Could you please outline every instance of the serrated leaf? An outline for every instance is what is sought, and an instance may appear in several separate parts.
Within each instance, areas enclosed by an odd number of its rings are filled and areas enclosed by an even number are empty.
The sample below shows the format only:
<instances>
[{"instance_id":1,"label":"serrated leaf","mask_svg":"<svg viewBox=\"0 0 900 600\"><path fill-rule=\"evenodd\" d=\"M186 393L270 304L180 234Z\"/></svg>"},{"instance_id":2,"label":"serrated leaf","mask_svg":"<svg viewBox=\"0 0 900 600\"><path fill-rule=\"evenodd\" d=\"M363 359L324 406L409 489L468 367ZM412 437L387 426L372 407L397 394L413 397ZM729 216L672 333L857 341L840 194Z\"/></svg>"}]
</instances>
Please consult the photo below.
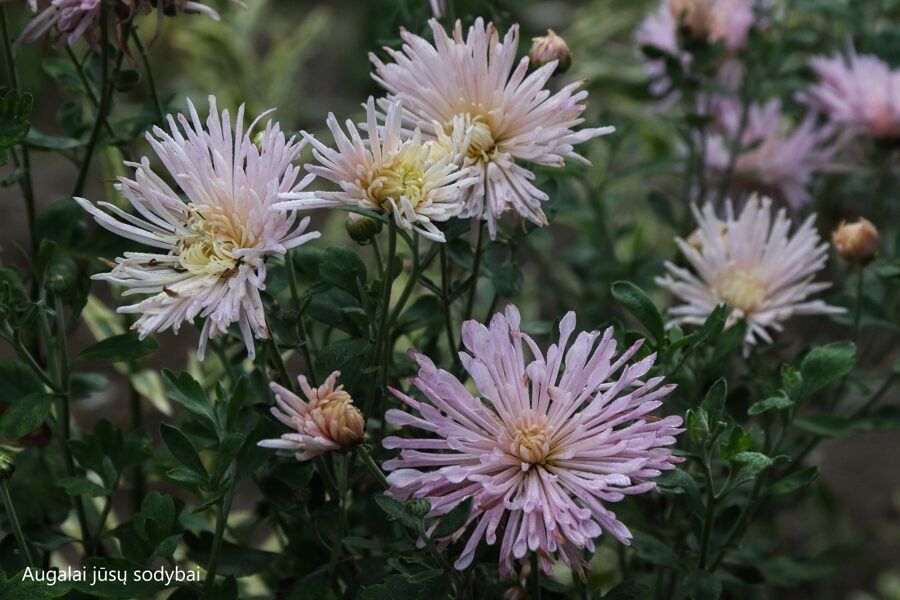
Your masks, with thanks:
<instances>
[{"instance_id":1,"label":"serrated leaf","mask_svg":"<svg viewBox=\"0 0 900 600\"><path fill-rule=\"evenodd\" d=\"M798 394L799 400L804 400L828 385L839 380L850 373L854 369L856 348L852 342L835 342L812 349L803 360L800 368L801 382Z\"/></svg>"},{"instance_id":2,"label":"serrated leaf","mask_svg":"<svg viewBox=\"0 0 900 600\"><path fill-rule=\"evenodd\" d=\"M103 340L86 349L78 355L78 360L88 362L130 362L152 354L158 349L158 344L154 338L147 338L140 341L138 332L129 332L123 334L110 337Z\"/></svg>"},{"instance_id":3,"label":"serrated leaf","mask_svg":"<svg viewBox=\"0 0 900 600\"><path fill-rule=\"evenodd\" d=\"M164 369L163 376L167 389L167 395L190 413L207 421L215 426L216 419L213 407L209 399L198 382L187 372L176 375L170 371Z\"/></svg>"},{"instance_id":4,"label":"serrated leaf","mask_svg":"<svg viewBox=\"0 0 900 600\"><path fill-rule=\"evenodd\" d=\"M776 496L789 494L804 488L813 482L818 476L818 467L812 466L800 470L788 476L781 479L769 488L767 492L769 495Z\"/></svg>"},{"instance_id":5,"label":"serrated leaf","mask_svg":"<svg viewBox=\"0 0 900 600\"><path fill-rule=\"evenodd\" d=\"M472 502L472 497L468 497L446 514L440 521L437 526L431 534L433 538L439 538L451 535L457 531L465 525L471 512Z\"/></svg>"},{"instance_id":6,"label":"serrated leaf","mask_svg":"<svg viewBox=\"0 0 900 600\"><path fill-rule=\"evenodd\" d=\"M612 284L611 290L613 297L625 307L647 330L657 342L663 341L665 335L663 319L657 308L642 289L629 281L619 281Z\"/></svg>"},{"instance_id":7,"label":"serrated leaf","mask_svg":"<svg viewBox=\"0 0 900 600\"><path fill-rule=\"evenodd\" d=\"M365 264L357 253L348 247L340 246L332 246L326 248L319 264L320 275L323 280L332 284L357 297L360 288L366 283L367 273Z\"/></svg>"},{"instance_id":8,"label":"serrated leaf","mask_svg":"<svg viewBox=\"0 0 900 600\"><path fill-rule=\"evenodd\" d=\"M753 416L772 410L782 410L795 406L794 402L784 394L781 395L770 397L752 404L748 410L748 415Z\"/></svg>"},{"instance_id":9,"label":"serrated leaf","mask_svg":"<svg viewBox=\"0 0 900 600\"><path fill-rule=\"evenodd\" d=\"M200 475L207 475L206 470L192 442L178 429L164 423L160 425L160 431L162 439L166 446L179 463Z\"/></svg>"}]
</instances>

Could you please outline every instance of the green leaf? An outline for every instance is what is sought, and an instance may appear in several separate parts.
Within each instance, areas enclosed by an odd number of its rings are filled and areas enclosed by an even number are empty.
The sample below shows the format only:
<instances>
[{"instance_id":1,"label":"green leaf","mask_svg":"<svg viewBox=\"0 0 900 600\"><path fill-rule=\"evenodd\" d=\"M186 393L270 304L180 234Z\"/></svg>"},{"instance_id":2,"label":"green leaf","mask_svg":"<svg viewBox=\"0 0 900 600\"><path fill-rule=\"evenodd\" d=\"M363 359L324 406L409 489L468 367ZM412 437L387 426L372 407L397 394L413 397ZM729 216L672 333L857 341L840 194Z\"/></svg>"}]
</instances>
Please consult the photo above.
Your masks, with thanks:
<instances>
[{"instance_id":1,"label":"green leaf","mask_svg":"<svg viewBox=\"0 0 900 600\"><path fill-rule=\"evenodd\" d=\"M89 362L106 362L110 363L134 361L154 353L158 349L158 344L154 338L147 338L140 341L138 332L129 332L107 338L82 351L78 356L78 360Z\"/></svg>"},{"instance_id":2,"label":"green leaf","mask_svg":"<svg viewBox=\"0 0 900 600\"><path fill-rule=\"evenodd\" d=\"M705 571L694 571L685 576L683 583L684 588L689 598L693 600L716 600L721 596L722 590L722 581L712 573Z\"/></svg>"},{"instance_id":3,"label":"green leaf","mask_svg":"<svg viewBox=\"0 0 900 600\"><path fill-rule=\"evenodd\" d=\"M33 128L28 133L24 140L29 147L39 150L52 151L62 151L83 147L86 143L79 139L46 135Z\"/></svg>"},{"instance_id":4,"label":"green leaf","mask_svg":"<svg viewBox=\"0 0 900 600\"><path fill-rule=\"evenodd\" d=\"M743 346L744 340L746 336L747 324L746 320L742 319L730 327L726 328L716 339L715 349L710 359L710 364L718 364L723 362L736 351Z\"/></svg>"},{"instance_id":5,"label":"green leaf","mask_svg":"<svg viewBox=\"0 0 900 600\"><path fill-rule=\"evenodd\" d=\"M706 411L709 423L714 430L723 417L725 410L725 404L727 393L727 381L723 378L719 378L709 389L701 405L702 408Z\"/></svg>"},{"instance_id":6,"label":"green leaf","mask_svg":"<svg viewBox=\"0 0 900 600\"><path fill-rule=\"evenodd\" d=\"M442 518L432 533L432 537L436 539L451 535L460 529L465 526L471 512L472 502L472 497L468 497L462 502L457 505Z\"/></svg>"},{"instance_id":7,"label":"green leaf","mask_svg":"<svg viewBox=\"0 0 900 600\"><path fill-rule=\"evenodd\" d=\"M240 577L252 575L269 569L273 562L281 558L280 554L259 550L230 542L226 540L222 544L219 556L218 571L221 575ZM187 532L184 537L188 550L188 556L202 567L207 568L212 546L213 538L212 534L204 532L197 536Z\"/></svg>"},{"instance_id":8,"label":"green leaf","mask_svg":"<svg viewBox=\"0 0 900 600\"><path fill-rule=\"evenodd\" d=\"M511 298L518 296L521 292L524 282L524 275L520 268L514 262L507 262L497 267L493 272L492 282L498 294L502 297Z\"/></svg>"},{"instance_id":9,"label":"green leaf","mask_svg":"<svg viewBox=\"0 0 900 600\"><path fill-rule=\"evenodd\" d=\"M700 446L708 440L710 434L709 422L707 412L701 407L694 409L689 409L686 413L685 420L689 435L692 441Z\"/></svg>"},{"instance_id":10,"label":"green leaf","mask_svg":"<svg viewBox=\"0 0 900 600\"><path fill-rule=\"evenodd\" d=\"M191 470L199 474L206 475L206 470L193 444L180 430L167 424L163 423L160 427L160 431L162 439L166 446L179 463Z\"/></svg>"},{"instance_id":11,"label":"green leaf","mask_svg":"<svg viewBox=\"0 0 900 600\"><path fill-rule=\"evenodd\" d=\"M853 423L845 417L833 414L815 414L799 416L792 421L794 426L803 431L826 438L839 438L848 436L856 432Z\"/></svg>"},{"instance_id":12,"label":"green leaf","mask_svg":"<svg viewBox=\"0 0 900 600\"><path fill-rule=\"evenodd\" d=\"M386 495L378 495L373 498L380 509L387 514L400 522L404 525L411 528L417 528L417 521L405 510L404 504Z\"/></svg>"},{"instance_id":13,"label":"green leaf","mask_svg":"<svg viewBox=\"0 0 900 600\"><path fill-rule=\"evenodd\" d=\"M794 406L796 404L788 397L783 393L780 395L771 397L757 402L751 405L748 410L748 415L753 416L772 410L783 410Z\"/></svg>"},{"instance_id":14,"label":"green leaf","mask_svg":"<svg viewBox=\"0 0 900 600\"><path fill-rule=\"evenodd\" d=\"M173 480L188 485L204 486L208 484L208 477L207 477L187 468L176 468L167 471L166 476Z\"/></svg>"},{"instance_id":15,"label":"green leaf","mask_svg":"<svg viewBox=\"0 0 900 600\"><path fill-rule=\"evenodd\" d=\"M332 284L357 297L359 290L365 283L367 278L366 265L355 251L345 246L333 246L326 248L319 265L320 275L323 280Z\"/></svg>"},{"instance_id":16,"label":"green leaf","mask_svg":"<svg viewBox=\"0 0 900 600\"><path fill-rule=\"evenodd\" d=\"M821 389L849 374L854 369L856 348L852 342L845 341L841 342L835 342L812 349L803 360L800 368L801 382L797 401L807 399Z\"/></svg>"},{"instance_id":17,"label":"green leaf","mask_svg":"<svg viewBox=\"0 0 900 600\"><path fill-rule=\"evenodd\" d=\"M83 82L74 64L70 60L55 58L45 58L41 63L41 68L49 77L62 86L70 90L81 94L85 94L86 90Z\"/></svg>"},{"instance_id":18,"label":"green leaf","mask_svg":"<svg viewBox=\"0 0 900 600\"><path fill-rule=\"evenodd\" d=\"M16 90L12 90L7 92L0 102L0 167L8 162L8 150L23 141L31 128L30 119L33 103L31 94L21 93Z\"/></svg>"},{"instance_id":19,"label":"green leaf","mask_svg":"<svg viewBox=\"0 0 900 600\"><path fill-rule=\"evenodd\" d=\"M729 460L733 459L736 455L746 451L750 448L752 440L751 436L743 431L740 426L736 425L732 428L728 439L721 444L721 454L724 459Z\"/></svg>"},{"instance_id":20,"label":"green leaf","mask_svg":"<svg viewBox=\"0 0 900 600\"><path fill-rule=\"evenodd\" d=\"M42 600L63 597L71 592L71 584L67 581L58 581L54 586L41 582L23 579L24 571L7 580L2 570L0 570L0 597L4 600Z\"/></svg>"},{"instance_id":21,"label":"green leaf","mask_svg":"<svg viewBox=\"0 0 900 600\"><path fill-rule=\"evenodd\" d=\"M642 289L629 281L619 281L612 284L611 290L613 297L625 307L648 331L657 342L661 342L665 338L663 318L654 304Z\"/></svg>"},{"instance_id":22,"label":"green leaf","mask_svg":"<svg viewBox=\"0 0 900 600\"><path fill-rule=\"evenodd\" d=\"M680 568L682 563L681 559L670 546L648 533L635 531L632 545L638 557L655 565L662 566L669 568Z\"/></svg>"},{"instance_id":23,"label":"green leaf","mask_svg":"<svg viewBox=\"0 0 900 600\"><path fill-rule=\"evenodd\" d=\"M694 338L692 344L696 347L702 346L722 333L730 310L727 304L719 304L710 314L702 326L693 334Z\"/></svg>"},{"instance_id":24,"label":"green leaf","mask_svg":"<svg viewBox=\"0 0 900 600\"><path fill-rule=\"evenodd\" d=\"M81 496L100 497L109 495L111 493L100 485L84 477L66 477L58 480L57 484L65 490L68 495L73 496Z\"/></svg>"},{"instance_id":25,"label":"green leaf","mask_svg":"<svg viewBox=\"0 0 900 600\"><path fill-rule=\"evenodd\" d=\"M167 395L190 413L216 426L216 418L213 406L200 385L188 372L183 372L177 376L169 370L163 370L163 378L168 389Z\"/></svg>"},{"instance_id":26,"label":"green leaf","mask_svg":"<svg viewBox=\"0 0 900 600\"><path fill-rule=\"evenodd\" d=\"M12 404L18 402L22 396L42 392L44 387L40 380L25 363L15 359L0 359L0 402Z\"/></svg>"},{"instance_id":27,"label":"green leaf","mask_svg":"<svg viewBox=\"0 0 900 600\"><path fill-rule=\"evenodd\" d=\"M752 473L753 475L757 474L773 465L775 461L770 457L762 453L750 451L746 451L735 454L730 460L738 465L742 466L742 470L747 474Z\"/></svg>"},{"instance_id":28,"label":"green leaf","mask_svg":"<svg viewBox=\"0 0 900 600\"><path fill-rule=\"evenodd\" d=\"M634 581L624 581L613 588L602 597L603 600L638 600L646 597L651 591L650 587L642 583Z\"/></svg>"},{"instance_id":29,"label":"green leaf","mask_svg":"<svg viewBox=\"0 0 900 600\"><path fill-rule=\"evenodd\" d=\"M0 417L0 437L7 440L17 440L27 435L42 425L49 415L54 397L43 393L33 393L21 398L7 409Z\"/></svg>"},{"instance_id":30,"label":"green leaf","mask_svg":"<svg viewBox=\"0 0 900 600\"><path fill-rule=\"evenodd\" d=\"M804 488L813 482L818 476L818 467L812 466L800 470L778 481L768 489L767 493L773 496L786 495Z\"/></svg>"},{"instance_id":31,"label":"green leaf","mask_svg":"<svg viewBox=\"0 0 900 600\"><path fill-rule=\"evenodd\" d=\"M222 477L236 457L246 441L247 436L242 433L230 433L225 435L220 443L216 457L216 465L214 475L214 481Z\"/></svg>"},{"instance_id":32,"label":"green leaf","mask_svg":"<svg viewBox=\"0 0 900 600\"><path fill-rule=\"evenodd\" d=\"M150 567L119 558L89 558L84 563L83 567L89 574L94 571L105 571L109 574L115 573L129 578L126 583L114 580L93 582L91 575L84 581L71 583L73 589L95 598L116 598L120 599L143 598L150 598L165 589L165 581L160 579L147 581L131 578L130 575L135 571L144 571Z\"/></svg>"}]
</instances>

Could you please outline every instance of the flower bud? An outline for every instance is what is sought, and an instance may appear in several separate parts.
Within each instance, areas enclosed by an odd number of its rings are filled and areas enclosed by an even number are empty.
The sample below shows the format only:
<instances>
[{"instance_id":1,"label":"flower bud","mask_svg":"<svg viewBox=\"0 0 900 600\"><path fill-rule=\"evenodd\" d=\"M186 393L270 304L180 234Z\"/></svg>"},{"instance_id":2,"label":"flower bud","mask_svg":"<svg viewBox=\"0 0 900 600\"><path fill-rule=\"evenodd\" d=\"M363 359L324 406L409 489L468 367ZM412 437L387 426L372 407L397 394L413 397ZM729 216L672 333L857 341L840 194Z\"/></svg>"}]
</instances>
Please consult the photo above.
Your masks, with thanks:
<instances>
[{"instance_id":1,"label":"flower bud","mask_svg":"<svg viewBox=\"0 0 900 600\"><path fill-rule=\"evenodd\" d=\"M839 254L848 261L863 264L870 262L877 255L879 240L879 235L876 227L867 219L860 217L856 223L849 223L842 221L838 228L832 233L832 241Z\"/></svg>"},{"instance_id":2,"label":"flower bud","mask_svg":"<svg viewBox=\"0 0 900 600\"><path fill-rule=\"evenodd\" d=\"M382 229L382 222L356 213L349 213L348 217L345 223L346 230L352 239L358 243L364 244L372 240Z\"/></svg>"},{"instance_id":3,"label":"flower bud","mask_svg":"<svg viewBox=\"0 0 900 600\"><path fill-rule=\"evenodd\" d=\"M419 499L412 499L406 502L405 509L407 513L416 518L423 518L431 511L431 504L429 500L423 498Z\"/></svg>"},{"instance_id":4,"label":"flower bud","mask_svg":"<svg viewBox=\"0 0 900 600\"><path fill-rule=\"evenodd\" d=\"M711 0L668 0L667 5L672 16L678 25L678 32L688 48L708 41L714 24L713 6Z\"/></svg>"},{"instance_id":5,"label":"flower bud","mask_svg":"<svg viewBox=\"0 0 900 600\"><path fill-rule=\"evenodd\" d=\"M0 451L0 480L8 480L13 474L15 470L15 464L12 457Z\"/></svg>"},{"instance_id":6,"label":"flower bud","mask_svg":"<svg viewBox=\"0 0 900 600\"><path fill-rule=\"evenodd\" d=\"M554 60L558 61L555 73L560 74L568 70L571 65L572 59L570 50L564 39L557 35L552 29L548 29L548 32L546 36L532 38L532 45L529 54L530 62L536 67L540 67Z\"/></svg>"},{"instance_id":7,"label":"flower bud","mask_svg":"<svg viewBox=\"0 0 900 600\"><path fill-rule=\"evenodd\" d=\"M74 260L67 257L56 260L50 264L44 276L44 285L47 290L55 294L62 294L73 287L78 277L78 268Z\"/></svg>"},{"instance_id":8,"label":"flower bud","mask_svg":"<svg viewBox=\"0 0 900 600\"><path fill-rule=\"evenodd\" d=\"M353 403L350 395L342 391L335 391L331 398L325 401L322 406L316 409L321 411L324 427L332 441L343 447L353 446L362 441L364 436L365 424L363 416L359 410Z\"/></svg>"}]
</instances>

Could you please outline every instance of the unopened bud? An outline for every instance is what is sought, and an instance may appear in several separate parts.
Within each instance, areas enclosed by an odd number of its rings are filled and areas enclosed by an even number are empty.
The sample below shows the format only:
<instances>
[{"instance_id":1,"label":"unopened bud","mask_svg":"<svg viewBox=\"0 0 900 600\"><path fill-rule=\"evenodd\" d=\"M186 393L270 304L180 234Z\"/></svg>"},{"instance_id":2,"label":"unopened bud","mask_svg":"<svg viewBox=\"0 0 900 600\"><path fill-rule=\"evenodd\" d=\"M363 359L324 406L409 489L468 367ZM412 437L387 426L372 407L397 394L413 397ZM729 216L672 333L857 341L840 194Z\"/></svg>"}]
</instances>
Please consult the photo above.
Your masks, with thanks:
<instances>
[{"instance_id":1,"label":"unopened bud","mask_svg":"<svg viewBox=\"0 0 900 600\"><path fill-rule=\"evenodd\" d=\"M324 423L324 427L330 437L334 442L343 447L349 447L358 444L364 438L365 424L364 419L360 411L352 402L350 395L342 391L335 391L330 398L319 407Z\"/></svg>"},{"instance_id":2,"label":"unopened bud","mask_svg":"<svg viewBox=\"0 0 900 600\"><path fill-rule=\"evenodd\" d=\"M556 34L552 29L548 29L548 32L546 36L532 38L532 45L529 54L529 58L532 64L536 67L540 67L554 60L558 61L555 73L560 74L568 70L571 65L572 59L571 51L564 39Z\"/></svg>"},{"instance_id":3,"label":"unopened bud","mask_svg":"<svg viewBox=\"0 0 900 600\"><path fill-rule=\"evenodd\" d=\"M879 242L879 236L877 228L867 219L862 217L855 223L842 222L832 234L832 241L839 254L848 261L862 264L869 263L877 254Z\"/></svg>"},{"instance_id":4,"label":"unopened bud","mask_svg":"<svg viewBox=\"0 0 900 600\"><path fill-rule=\"evenodd\" d=\"M0 480L8 480L13 474L15 470L15 464L12 457L0 451Z\"/></svg>"},{"instance_id":5,"label":"unopened bud","mask_svg":"<svg viewBox=\"0 0 900 600\"><path fill-rule=\"evenodd\" d=\"M78 277L78 268L74 260L70 258L62 258L51 263L47 269L44 276L44 285L47 290L55 294L60 294L64 293L74 285Z\"/></svg>"},{"instance_id":6,"label":"unopened bud","mask_svg":"<svg viewBox=\"0 0 900 600\"><path fill-rule=\"evenodd\" d=\"M382 229L382 222L356 213L349 213L345 226L348 233L353 240L361 244L371 241Z\"/></svg>"},{"instance_id":7,"label":"unopened bud","mask_svg":"<svg viewBox=\"0 0 900 600\"><path fill-rule=\"evenodd\" d=\"M667 3L670 13L677 24L680 36L688 47L707 42L709 38L714 25L713 3L709 0L668 0Z\"/></svg>"},{"instance_id":8,"label":"unopened bud","mask_svg":"<svg viewBox=\"0 0 900 600\"><path fill-rule=\"evenodd\" d=\"M419 499L410 499L405 505L405 509L407 513L416 518L423 518L431 511L431 503L426 499L423 498Z\"/></svg>"}]
</instances>

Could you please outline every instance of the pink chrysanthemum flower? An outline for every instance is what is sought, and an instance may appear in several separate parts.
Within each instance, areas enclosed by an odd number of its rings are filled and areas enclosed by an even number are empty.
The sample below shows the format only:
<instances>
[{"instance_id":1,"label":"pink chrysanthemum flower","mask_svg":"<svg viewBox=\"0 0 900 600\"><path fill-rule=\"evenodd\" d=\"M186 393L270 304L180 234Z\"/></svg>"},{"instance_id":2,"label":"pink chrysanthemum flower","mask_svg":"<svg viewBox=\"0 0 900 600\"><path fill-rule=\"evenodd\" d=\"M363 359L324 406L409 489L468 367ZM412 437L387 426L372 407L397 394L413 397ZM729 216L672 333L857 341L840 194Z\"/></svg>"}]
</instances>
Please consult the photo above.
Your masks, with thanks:
<instances>
[{"instance_id":1,"label":"pink chrysanthemum flower","mask_svg":"<svg viewBox=\"0 0 900 600\"><path fill-rule=\"evenodd\" d=\"M891 70L887 64L874 55L857 55L851 46L847 56L817 57L810 60L810 65L820 81L800 95L799 99L815 109L824 112L834 122L849 126L862 133L880 139L900 139L900 69Z\"/></svg>"},{"instance_id":2,"label":"pink chrysanthemum flower","mask_svg":"<svg viewBox=\"0 0 900 600\"><path fill-rule=\"evenodd\" d=\"M268 122L254 145L249 135L265 113L244 130L244 107L240 106L234 128L227 109L218 114L215 96L209 96L210 112L205 127L193 105L189 102L190 120L183 115L168 118L170 134L157 127L146 137L162 164L178 186L173 188L151 168L149 158L127 165L135 169L134 179L120 177L116 186L138 214L132 215L107 202L91 203L83 198L75 198L101 226L121 236L162 251L157 253L126 252L111 272L93 276L127 288L125 295L150 294L138 303L118 308L118 312L141 315L133 325L142 337L171 328L177 332L182 323L200 317L205 318L197 357L203 358L208 340L225 334L232 323L238 323L250 356L254 357L254 338L269 338L260 292L265 288L266 258L289 250L319 236L318 232L305 233L309 219L299 220L294 214L271 210L279 193L303 189L314 176L298 180L299 168L293 165L305 143L286 139L278 124Z\"/></svg>"},{"instance_id":3,"label":"pink chrysanthemum flower","mask_svg":"<svg viewBox=\"0 0 900 600\"><path fill-rule=\"evenodd\" d=\"M613 131L612 127L573 129L585 121L581 116L587 91L577 91L583 82L569 84L553 95L545 86L556 68L555 60L528 74L529 59L524 57L516 64L519 33L517 25L512 26L501 42L497 30L479 17L464 38L461 23L457 20L452 39L435 19L428 21L435 38L434 44L408 31L400 31L405 44L401 51L384 48L395 62L386 64L370 53L376 72L372 75L389 93L383 108L393 101L402 100L404 127L411 130L419 127L424 134L436 136L436 123L451 135L459 130L473 129L465 165L475 167L479 182L462 195L467 209L462 216L479 217L487 221L491 237L496 234L496 220L508 209L540 226L548 223L540 205L549 197L531 183L535 175L520 163L562 167L566 158L588 162L574 151L574 145Z\"/></svg>"},{"instance_id":4,"label":"pink chrysanthemum flower","mask_svg":"<svg viewBox=\"0 0 900 600\"><path fill-rule=\"evenodd\" d=\"M829 306L821 300L808 301L808 297L831 286L830 282L813 282L816 273L823 268L827 259L828 242L822 242L814 226L815 215L810 215L791 236L790 231L792 224L782 207L772 220L771 199L753 196L746 203L739 216L735 216L731 204L727 206L725 221L720 221L710 203L701 210L691 207L700 227L689 242L676 237L676 243L693 270L682 268L670 262L664 264L669 274L656 280L657 284L669 290L684 303L669 309L669 326L685 324L701 325L719 304L729 303L731 310L725 326L730 327L742 318L747 320L747 330L744 345L745 354L760 339L768 343L773 342L768 330L781 331L783 322L795 315L835 314L845 312L843 308Z\"/></svg>"},{"instance_id":5,"label":"pink chrysanthemum flower","mask_svg":"<svg viewBox=\"0 0 900 600\"><path fill-rule=\"evenodd\" d=\"M656 11L648 15L639 26L635 34L635 40L639 45L654 47L680 59L685 68L691 64L692 58L689 53L680 48L678 39L680 23L693 30L692 35L703 38L713 43L721 41L725 44L726 56L719 66L719 82L730 88L736 88L743 76L743 65L732 57L746 47L749 32L755 21L754 9L757 0L664 0ZM662 95L672 84L665 76L665 63L661 60L649 60L646 67L648 74L656 80L651 88L654 93Z\"/></svg>"},{"instance_id":6,"label":"pink chrysanthemum flower","mask_svg":"<svg viewBox=\"0 0 900 600\"><path fill-rule=\"evenodd\" d=\"M409 136L405 136L401 128L402 107L399 102L389 105L384 127L376 126L375 100L370 96L367 105L368 144L364 142L354 124L348 120L346 134L332 113L328 115L327 124L334 138L336 149L329 148L304 131L303 136L313 146L313 154L318 164L309 164L305 167L310 173L337 184L341 191L290 192L281 195L283 202L276 205L276 209L287 210L342 206L355 207L387 214L401 228L416 231L431 240L444 242L444 235L434 223L448 220L463 211L461 195L476 182L470 168L458 166L467 140L461 140L462 147L457 147L438 126L438 140L424 141L418 128Z\"/></svg>"},{"instance_id":7,"label":"pink chrysanthemum flower","mask_svg":"<svg viewBox=\"0 0 900 600\"><path fill-rule=\"evenodd\" d=\"M730 184L734 195L748 192L760 192L784 202L796 210L812 201L812 197L806 189L814 173L824 170L839 147L833 142L833 129L828 126L817 126L814 116L809 114L796 128L786 130L779 99L770 99L764 105L751 105L741 137L741 147L747 148L738 154L734 161ZM707 166L713 179L719 179L728 175L733 139L740 127L741 108L734 100L722 99L716 103L715 120L715 132L707 138L706 156Z\"/></svg>"},{"instance_id":8,"label":"pink chrysanthemum flower","mask_svg":"<svg viewBox=\"0 0 900 600\"><path fill-rule=\"evenodd\" d=\"M532 338L520 330L520 315L513 305L504 314L495 314L488 329L475 320L464 323L462 339L469 352L459 354L479 393L475 397L453 374L437 368L426 356L410 352L421 368L411 383L428 399L421 402L395 390L391 391L419 415L393 409L385 416L392 425L414 427L428 433L422 438L387 437L383 443L387 449L402 448L400 456L385 463L392 495L399 499L426 498L431 502L430 517L442 516L467 497L475 498L467 526L439 543L446 545L471 532L455 567L462 570L469 565L482 538L493 545L501 529L500 569L503 576L512 575L515 561L524 561L529 551L538 553L543 571L549 572L552 560L560 559L583 575L583 550L594 551L594 541L605 529L623 543L630 543L631 532L605 505L657 487L651 479L681 460L670 451L683 419L675 415L659 419L650 415L675 385L662 385L663 377L645 378L654 363L655 354L629 365L642 342L635 343L617 358L613 330L580 332L567 350L576 324L572 311L561 320L559 343L550 346L545 357Z\"/></svg>"},{"instance_id":9,"label":"pink chrysanthemum flower","mask_svg":"<svg viewBox=\"0 0 900 600\"><path fill-rule=\"evenodd\" d=\"M298 381L307 401L303 400L291 391L274 382L270 383L270 388L275 395L277 406L271 408L271 412L280 422L297 432L282 434L280 438L263 440L257 443L262 447L280 449L296 450L296 458L300 461L308 460L328 451L350 447L362 441L364 434L364 418L353 402L351 396L339 385L334 387L341 373L335 370L327 379L324 384L315 389L310 386L305 376L299 376Z\"/></svg>"},{"instance_id":10,"label":"pink chrysanthemum flower","mask_svg":"<svg viewBox=\"0 0 900 600\"><path fill-rule=\"evenodd\" d=\"M45 8L26 26L15 43L15 46L36 41L52 30L56 29L56 39L61 43L72 45L83 36L92 45L97 45L97 30L99 29L101 4L100 0L50 0ZM157 30L161 27L163 15L181 12L205 14L218 21L219 15L215 10L199 2L188 0L158 0L154 3L149 0L113 0L109 6L120 9L113 12L120 24L129 21L136 16L149 14L154 9L158 10L159 20ZM29 0L33 10L37 9L36 0Z\"/></svg>"}]
</instances>

